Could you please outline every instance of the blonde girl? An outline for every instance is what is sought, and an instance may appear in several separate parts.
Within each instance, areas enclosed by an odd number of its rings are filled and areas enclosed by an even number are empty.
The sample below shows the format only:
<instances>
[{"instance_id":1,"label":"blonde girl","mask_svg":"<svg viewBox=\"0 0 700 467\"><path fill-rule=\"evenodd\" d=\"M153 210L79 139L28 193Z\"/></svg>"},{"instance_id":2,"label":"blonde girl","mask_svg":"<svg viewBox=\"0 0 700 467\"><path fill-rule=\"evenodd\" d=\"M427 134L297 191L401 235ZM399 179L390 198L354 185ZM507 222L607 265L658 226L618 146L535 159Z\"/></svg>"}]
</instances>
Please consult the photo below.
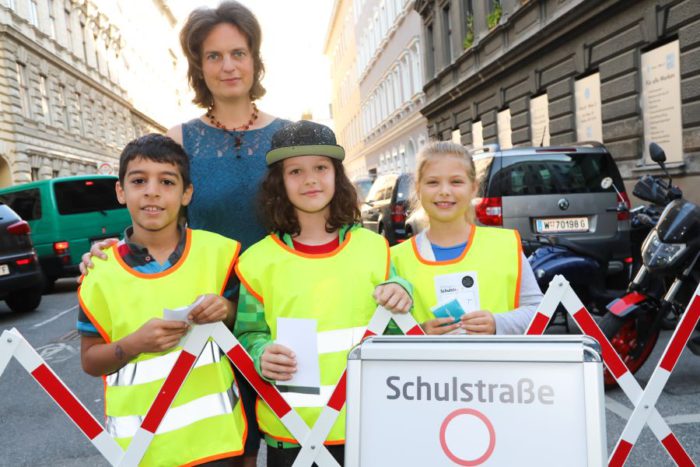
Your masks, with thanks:
<instances>
[{"instance_id":1,"label":"blonde girl","mask_svg":"<svg viewBox=\"0 0 700 467\"><path fill-rule=\"evenodd\" d=\"M429 228L410 240L391 248L391 256L398 275L408 280L414 287L414 307L412 312L427 334L465 333L470 334L519 334L525 331L542 296L531 268L523 254L519 234L516 230L475 226L473 202L479 190L473 160L465 147L449 142L432 142L425 146L419 154L416 175L416 195L429 220Z\"/></svg>"}]
</instances>

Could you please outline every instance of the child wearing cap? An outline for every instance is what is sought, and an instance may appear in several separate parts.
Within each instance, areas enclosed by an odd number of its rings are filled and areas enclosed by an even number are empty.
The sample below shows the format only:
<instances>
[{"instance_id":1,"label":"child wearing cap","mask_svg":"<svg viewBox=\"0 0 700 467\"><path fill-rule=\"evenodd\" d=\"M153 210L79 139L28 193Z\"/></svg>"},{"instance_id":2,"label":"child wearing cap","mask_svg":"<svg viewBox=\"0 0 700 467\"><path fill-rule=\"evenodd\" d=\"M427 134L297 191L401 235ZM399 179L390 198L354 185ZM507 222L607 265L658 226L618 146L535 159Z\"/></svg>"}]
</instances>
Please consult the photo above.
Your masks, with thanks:
<instances>
[{"instance_id":1,"label":"child wearing cap","mask_svg":"<svg viewBox=\"0 0 700 467\"><path fill-rule=\"evenodd\" d=\"M276 343L279 317L316 320L320 375L320 394L285 393L285 398L309 426L313 426L345 368L347 353L359 341L378 304L394 312L408 312L412 304L410 284L396 276L390 261L388 245L384 238L359 226L359 212L356 194L343 169L344 148L336 144L335 134L327 127L308 121L299 121L279 130L273 135L271 149L267 154L268 171L262 185L261 200L272 233L246 251L235 268L242 284L234 333L253 358L258 372L266 379L277 382L289 381L297 370L294 350ZM256 413L268 446L268 466L291 466L299 450L298 443L266 404L259 398ZM334 457L343 464L345 435L345 409L343 409L325 441ZM339 349L339 342L346 342L346 346Z\"/></svg>"}]
</instances>

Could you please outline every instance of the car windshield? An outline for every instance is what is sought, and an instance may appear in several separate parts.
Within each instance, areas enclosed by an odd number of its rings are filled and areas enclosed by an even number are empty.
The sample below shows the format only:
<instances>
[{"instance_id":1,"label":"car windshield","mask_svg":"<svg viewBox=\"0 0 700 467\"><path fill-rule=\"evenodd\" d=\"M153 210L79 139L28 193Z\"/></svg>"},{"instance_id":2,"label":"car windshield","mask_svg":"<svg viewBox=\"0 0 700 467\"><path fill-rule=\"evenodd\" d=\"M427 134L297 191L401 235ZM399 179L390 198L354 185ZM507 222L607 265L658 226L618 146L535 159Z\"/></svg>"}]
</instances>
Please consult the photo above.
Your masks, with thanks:
<instances>
[{"instance_id":1,"label":"car windshield","mask_svg":"<svg viewBox=\"0 0 700 467\"><path fill-rule=\"evenodd\" d=\"M606 189L602 188L601 183L604 178L611 177L618 190L624 190L619 173L611 156L604 153L575 153L571 154L544 154L503 157L503 165L501 169L495 176L494 180L500 187L503 196L513 196L555 194L612 192L615 188L611 187Z\"/></svg>"},{"instance_id":2,"label":"car windshield","mask_svg":"<svg viewBox=\"0 0 700 467\"><path fill-rule=\"evenodd\" d=\"M361 200L365 200L369 191L372 186L372 180L368 179L362 180L357 180L353 182L357 191L358 196Z\"/></svg>"},{"instance_id":3,"label":"car windshield","mask_svg":"<svg viewBox=\"0 0 700 467\"><path fill-rule=\"evenodd\" d=\"M98 211L105 211L123 208L119 203L116 197L115 188L116 179L98 179L56 182L54 185L54 191L58 210L61 215L84 213Z\"/></svg>"}]
</instances>

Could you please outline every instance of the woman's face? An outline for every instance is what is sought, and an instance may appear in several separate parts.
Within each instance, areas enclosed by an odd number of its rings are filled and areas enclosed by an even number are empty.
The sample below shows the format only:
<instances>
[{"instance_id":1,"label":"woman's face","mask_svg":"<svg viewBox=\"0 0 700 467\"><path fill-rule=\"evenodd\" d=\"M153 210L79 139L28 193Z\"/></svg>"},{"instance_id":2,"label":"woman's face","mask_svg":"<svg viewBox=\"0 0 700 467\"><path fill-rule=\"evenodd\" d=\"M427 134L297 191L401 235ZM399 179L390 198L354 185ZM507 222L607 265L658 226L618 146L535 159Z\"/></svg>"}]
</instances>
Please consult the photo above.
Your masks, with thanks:
<instances>
[{"instance_id":1,"label":"woman's face","mask_svg":"<svg viewBox=\"0 0 700 467\"><path fill-rule=\"evenodd\" d=\"M245 35L235 26L228 23L221 23L214 27L202 44L202 70L204 81L215 100L248 97L254 81L254 61Z\"/></svg>"}]
</instances>

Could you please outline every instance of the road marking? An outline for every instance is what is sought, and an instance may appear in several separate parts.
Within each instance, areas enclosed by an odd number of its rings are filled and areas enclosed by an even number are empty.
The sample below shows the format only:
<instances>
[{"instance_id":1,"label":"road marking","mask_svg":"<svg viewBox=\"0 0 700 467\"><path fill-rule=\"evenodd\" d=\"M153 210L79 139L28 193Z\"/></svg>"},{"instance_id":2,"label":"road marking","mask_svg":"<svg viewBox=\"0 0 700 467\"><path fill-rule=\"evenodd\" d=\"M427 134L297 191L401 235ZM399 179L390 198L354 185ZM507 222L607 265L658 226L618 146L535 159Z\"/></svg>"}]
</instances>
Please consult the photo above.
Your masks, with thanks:
<instances>
[{"instance_id":1,"label":"road marking","mask_svg":"<svg viewBox=\"0 0 700 467\"><path fill-rule=\"evenodd\" d=\"M623 404L608 396L605 396L605 408L621 418L625 420L628 420L632 413L632 409L629 408Z\"/></svg>"},{"instance_id":2,"label":"road marking","mask_svg":"<svg viewBox=\"0 0 700 467\"><path fill-rule=\"evenodd\" d=\"M624 420L628 420L633 410L623 404L606 395L605 408ZM696 413L694 414L684 414L668 416L665 419L668 425L674 425L687 424L700 423L700 413Z\"/></svg>"},{"instance_id":3,"label":"road marking","mask_svg":"<svg viewBox=\"0 0 700 467\"><path fill-rule=\"evenodd\" d=\"M79 305L75 305L75 306L61 312L53 317L41 322L37 323L32 326L32 330L37 328L45 325L56 320L57 319L66 314L77 309Z\"/></svg>"}]
</instances>

